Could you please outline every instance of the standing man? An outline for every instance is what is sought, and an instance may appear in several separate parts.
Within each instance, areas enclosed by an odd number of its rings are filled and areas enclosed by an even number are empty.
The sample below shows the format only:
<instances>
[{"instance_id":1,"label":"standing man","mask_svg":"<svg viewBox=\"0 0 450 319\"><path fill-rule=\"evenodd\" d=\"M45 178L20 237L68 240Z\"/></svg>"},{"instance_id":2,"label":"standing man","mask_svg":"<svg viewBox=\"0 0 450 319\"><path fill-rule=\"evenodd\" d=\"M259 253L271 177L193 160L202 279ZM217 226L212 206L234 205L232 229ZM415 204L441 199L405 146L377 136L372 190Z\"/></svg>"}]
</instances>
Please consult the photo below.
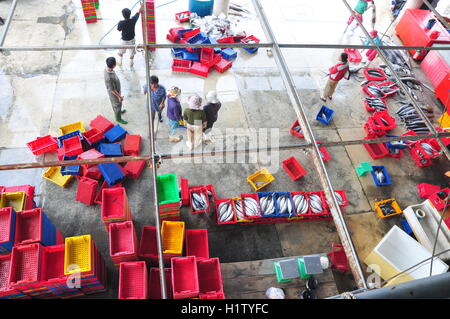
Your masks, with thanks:
<instances>
[{"instance_id":1,"label":"standing man","mask_svg":"<svg viewBox=\"0 0 450 319\"><path fill-rule=\"evenodd\" d=\"M113 56L106 59L106 68L104 72L104 78L106 87L112 106L113 110L115 114L115 120L119 123L123 124L127 124L127 121L122 120L121 114L127 112L124 110L122 110L122 103L124 98L121 94L121 88L120 81L115 72L114 69L116 66L116 60Z\"/></svg>"},{"instance_id":2,"label":"standing man","mask_svg":"<svg viewBox=\"0 0 450 319\"><path fill-rule=\"evenodd\" d=\"M375 49L368 49L366 52L367 61L362 62L367 65L365 66L368 67L370 63L374 60L378 53L379 52ZM370 30L370 35L373 39L374 43L379 46L383 45L383 43L381 39L379 38L377 30L372 30L371 32ZM365 45L370 45L371 43L372 42L368 39L364 44Z\"/></svg>"},{"instance_id":3,"label":"standing man","mask_svg":"<svg viewBox=\"0 0 450 319\"><path fill-rule=\"evenodd\" d=\"M329 77L326 84L324 91L321 97L320 96L321 100L325 102L327 97L331 100L334 92L339 81L344 78L347 73L348 75L346 79L349 80L349 72L348 55L345 53L341 53L340 58L340 62L335 65L329 69Z\"/></svg>"},{"instance_id":4,"label":"standing man","mask_svg":"<svg viewBox=\"0 0 450 319\"><path fill-rule=\"evenodd\" d=\"M198 94L194 94L188 98L188 107L184 110L183 115L183 119L185 120L187 131L187 139L186 144L190 151L202 143L202 138L203 134L202 129L206 127L207 122L206 115L202 107L202 98Z\"/></svg>"},{"instance_id":5,"label":"standing man","mask_svg":"<svg viewBox=\"0 0 450 319\"><path fill-rule=\"evenodd\" d=\"M214 142L214 141L211 135L211 130L214 124L217 120L218 118L218 113L221 107L221 103L218 99L217 97L217 93L214 91L209 91L206 96L206 98L207 104L202 108L205 112L207 121L207 124L204 130L203 130L205 134L205 140L207 141Z\"/></svg>"},{"instance_id":6,"label":"standing man","mask_svg":"<svg viewBox=\"0 0 450 319\"><path fill-rule=\"evenodd\" d=\"M135 45L135 25L139 18L140 13L143 9L143 3L141 3L140 10L130 19L131 14L131 10L127 8L122 9L122 14L125 19L126 20L122 20L118 23L117 30L122 32L121 39L121 43L124 45ZM133 66L134 62L134 57L136 52L134 48L130 49L130 66ZM123 55L126 51L126 49L120 49L118 53L119 57L120 57L120 61L119 65L123 64L122 63Z\"/></svg>"},{"instance_id":7,"label":"standing man","mask_svg":"<svg viewBox=\"0 0 450 319\"><path fill-rule=\"evenodd\" d=\"M358 20L355 25L350 28L352 32L360 25L358 24L363 22L363 14L370 8L374 6L374 4L373 0L358 0L358 1L354 9L354 12L358 18ZM348 27L351 25L354 20L354 18L352 14L348 19L346 28L344 32L345 33L346 32ZM368 4L371 3L370 5Z\"/></svg>"},{"instance_id":8,"label":"standing man","mask_svg":"<svg viewBox=\"0 0 450 319\"><path fill-rule=\"evenodd\" d=\"M159 84L159 78L154 75L150 77L150 86L151 102L152 118L153 122L155 118L155 113L158 113L159 122L163 122L162 117L162 111L165 107L166 93L165 87ZM147 94L148 90L147 85L143 85L144 94Z\"/></svg>"}]
</instances>

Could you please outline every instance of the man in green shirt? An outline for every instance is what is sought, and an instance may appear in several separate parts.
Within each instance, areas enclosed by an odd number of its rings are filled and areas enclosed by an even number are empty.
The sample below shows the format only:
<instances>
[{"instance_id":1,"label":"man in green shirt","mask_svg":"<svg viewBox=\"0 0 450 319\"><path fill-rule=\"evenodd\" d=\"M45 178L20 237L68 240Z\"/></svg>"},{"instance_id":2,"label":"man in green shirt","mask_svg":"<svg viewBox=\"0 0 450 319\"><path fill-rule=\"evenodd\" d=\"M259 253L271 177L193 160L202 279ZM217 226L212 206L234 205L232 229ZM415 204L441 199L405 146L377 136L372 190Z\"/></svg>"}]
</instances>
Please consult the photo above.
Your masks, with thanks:
<instances>
[{"instance_id":1,"label":"man in green shirt","mask_svg":"<svg viewBox=\"0 0 450 319\"><path fill-rule=\"evenodd\" d=\"M360 25L358 24L363 22L363 15L367 10L373 6L374 6L374 4L373 0L359 0L354 9L354 12L358 18L358 20L355 25L349 29L353 32L358 26ZM346 32L348 27L351 25L354 20L354 16L352 15L351 15L347 22L347 26L344 33ZM368 4L371 3L370 5Z\"/></svg>"}]
</instances>

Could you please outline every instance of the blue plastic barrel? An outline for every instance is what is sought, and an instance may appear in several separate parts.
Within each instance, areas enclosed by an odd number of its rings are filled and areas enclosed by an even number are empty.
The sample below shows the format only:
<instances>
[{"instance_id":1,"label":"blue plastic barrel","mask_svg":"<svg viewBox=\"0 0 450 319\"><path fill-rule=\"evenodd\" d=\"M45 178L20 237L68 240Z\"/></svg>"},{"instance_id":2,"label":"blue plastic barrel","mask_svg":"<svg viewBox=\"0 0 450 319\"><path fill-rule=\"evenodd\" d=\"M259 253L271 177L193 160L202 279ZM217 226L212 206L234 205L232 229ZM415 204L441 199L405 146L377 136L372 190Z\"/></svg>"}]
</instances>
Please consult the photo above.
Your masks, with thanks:
<instances>
[{"instance_id":1,"label":"blue plastic barrel","mask_svg":"<svg viewBox=\"0 0 450 319\"><path fill-rule=\"evenodd\" d=\"M194 12L199 16L202 17L210 15L212 15L214 4L214 0L189 0L189 11Z\"/></svg>"}]
</instances>

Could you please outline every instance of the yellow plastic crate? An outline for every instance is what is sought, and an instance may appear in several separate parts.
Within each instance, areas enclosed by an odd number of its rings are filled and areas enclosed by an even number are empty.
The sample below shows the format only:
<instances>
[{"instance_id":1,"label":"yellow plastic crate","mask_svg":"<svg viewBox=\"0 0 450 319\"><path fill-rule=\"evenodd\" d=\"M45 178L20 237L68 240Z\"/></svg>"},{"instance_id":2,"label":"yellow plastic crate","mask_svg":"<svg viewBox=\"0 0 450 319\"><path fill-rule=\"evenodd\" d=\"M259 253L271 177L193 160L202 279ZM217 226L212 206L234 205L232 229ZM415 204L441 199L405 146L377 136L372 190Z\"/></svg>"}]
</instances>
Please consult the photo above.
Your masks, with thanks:
<instances>
[{"instance_id":1,"label":"yellow plastic crate","mask_svg":"<svg viewBox=\"0 0 450 319\"><path fill-rule=\"evenodd\" d=\"M25 192L21 191L19 192L6 192L1 194L0 203L0 208L7 207L11 207L17 212L22 211L24 207L26 196Z\"/></svg>"},{"instance_id":2,"label":"yellow plastic crate","mask_svg":"<svg viewBox=\"0 0 450 319\"><path fill-rule=\"evenodd\" d=\"M269 172L266 168L262 168L262 169L253 174L247 178L248 183L253 187L256 192L269 184L275 179Z\"/></svg>"},{"instance_id":3,"label":"yellow plastic crate","mask_svg":"<svg viewBox=\"0 0 450 319\"><path fill-rule=\"evenodd\" d=\"M58 185L58 186L65 187L69 181L73 178L73 175L62 175L61 172L61 167L49 167L43 174L42 176L46 179Z\"/></svg>"},{"instance_id":4,"label":"yellow plastic crate","mask_svg":"<svg viewBox=\"0 0 450 319\"><path fill-rule=\"evenodd\" d=\"M69 124L59 127L59 129L60 135L64 135L75 131L80 130L81 133L85 132L84 125L83 127L83 122L76 122L74 123Z\"/></svg>"},{"instance_id":5,"label":"yellow plastic crate","mask_svg":"<svg viewBox=\"0 0 450 319\"><path fill-rule=\"evenodd\" d=\"M246 219L237 219L238 224L239 223L247 222L251 222L254 220ZM243 200L239 197L234 197L232 199L233 201L233 205L235 205L234 201ZM234 210L236 211L236 209L234 206Z\"/></svg>"},{"instance_id":6,"label":"yellow plastic crate","mask_svg":"<svg viewBox=\"0 0 450 319\"><path fill-rule=\"evenodd\" d=\"M450 115L446 112L444 112L442 116L438 119L438 122L441 127L441 128L446 129L450 129Z\"/></svg>"},{"instance_id":7,"label":"yellow plastic crate","mask_svg":"<svg viewBox=\"0 0 450 319\"><path fill-rule=\"evenodd\" d=\"M91 259L91 247L92 249L91 235L80 235L82 236L69 237L65 238L65 247L64 270L64 274L69 275L77 272L77 268L72 266L68 271L70 265L77 265L81 273L85 272L89 272L92 270Z\"/></svg>"},{"instance_id":8,"label":"yellow plastic crate","mask_svg":"<svg viewBox=\"0 0 450 319\"><path fill-rule=\"evenodd\" d=\"M402 209L400 208L398 204L394 198L391 198L389 199L377 202L374 205L374 207L377 213L380 218L385 218L400 214L402 213ZM380 207L379 206L389 201L393 200L392 205L395 211L395 213L388 215L384 216L382 212Z\"/></svg>"},{"instance_id":9,"label":"yellow plastic crate","mask_svg":"<svg viewBox=\"0 0 450 319\"><path fill-rule=\"evenodd\" d=\"M183 242L184 238L185 222L166 221L162 222L161 232L163 253L166 254L172 254L181 255L183 250Z\"/></svg>"}]
</instances>

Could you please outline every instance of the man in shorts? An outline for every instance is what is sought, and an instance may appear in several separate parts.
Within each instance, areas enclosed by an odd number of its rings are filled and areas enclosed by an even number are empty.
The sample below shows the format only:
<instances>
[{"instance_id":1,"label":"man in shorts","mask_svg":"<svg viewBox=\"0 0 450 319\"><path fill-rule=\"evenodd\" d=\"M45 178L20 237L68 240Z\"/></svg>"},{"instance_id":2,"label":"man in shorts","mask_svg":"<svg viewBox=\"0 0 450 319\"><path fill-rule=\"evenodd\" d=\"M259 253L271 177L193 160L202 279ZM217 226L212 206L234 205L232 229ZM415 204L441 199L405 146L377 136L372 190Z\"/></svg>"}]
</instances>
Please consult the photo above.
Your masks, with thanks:
<instances>
[{"instance_id":1,"label":"man in shorts","mask_svg":"<svg viewBox=\"0 0 450 319\"><path fill-rule=\"evenodd\" d=\"M135 45L135 25L139 18L140 13L143 9L142 2L141 5L140 10L130 19L131 14L131 10L127 8L122 9L122 14L125 20L122 20L118 23L117 30L122 32L121 41L123 45ZM133 66L134 62L134 57L136 52L135 48L130 48L130 66ZM126 52L126 49L120 49L118 53L120 60L119 65L123 64L122 63L123 54Z\"/></svg>"}]
</instances>

